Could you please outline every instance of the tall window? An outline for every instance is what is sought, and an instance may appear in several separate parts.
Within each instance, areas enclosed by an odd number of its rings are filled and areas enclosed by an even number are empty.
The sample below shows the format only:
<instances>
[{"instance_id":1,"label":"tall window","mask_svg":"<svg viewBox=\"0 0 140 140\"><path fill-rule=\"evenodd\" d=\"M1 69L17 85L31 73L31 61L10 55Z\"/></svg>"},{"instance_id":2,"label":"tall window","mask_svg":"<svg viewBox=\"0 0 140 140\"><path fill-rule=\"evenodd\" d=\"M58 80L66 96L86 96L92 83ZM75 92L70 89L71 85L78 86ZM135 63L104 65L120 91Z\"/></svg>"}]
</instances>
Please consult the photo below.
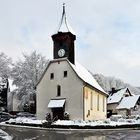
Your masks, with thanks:
<instances>
[{"instance_id":1,"label":"tall window","mask_svg":"<svg viewBox=\"0 0 140 140\"><path fill-rule=\"evenodd\" d=\"M90 105L91 111L93 108L93 101L92 92L91 92Z\"/></svg>"},{"instance_id":2,"label":"tall window","mask_svg":"<svg viewBox=\"0 0 140 140\"><path fill-rule=\"evenodd\" d=\"M67 77L67 71L64 71L64 77Z\"/></svg>"},{"instance_id":3,"label":"tall window","mask_svg":"<svg viewBox=\"0 0 140 140\"><path fill-rule=\"evenodd\" d=\"M61 96L61 86L59 85L57 85L57 96Z\"/></svg>"},{"instance_id":4,"label":"tall window","mask_svg":"<svg viewBox=\"0 0 140 140\"><path fill-rule=\"evenodd\" d=\"M99 111L99 94L97 97L97 111Z\"/></svg>"},{"instance_id":5,"label":"tall window","mask_svg":"<svg viewBox=\"0 0 140 140\"><path fill-rule=\"evenodd\" d=\"M50 79L54 79L54 73L50 73Z\"/></svg>"},{"instance_id":6,"label":"tall window","mask_svg":"<svg viewBox=\"0 0 140 140\"><path fill-rule=\"evenodd\" d=\"M105 97L103 97L103 113L105 110Z\"/></svg>"}]
</instances>

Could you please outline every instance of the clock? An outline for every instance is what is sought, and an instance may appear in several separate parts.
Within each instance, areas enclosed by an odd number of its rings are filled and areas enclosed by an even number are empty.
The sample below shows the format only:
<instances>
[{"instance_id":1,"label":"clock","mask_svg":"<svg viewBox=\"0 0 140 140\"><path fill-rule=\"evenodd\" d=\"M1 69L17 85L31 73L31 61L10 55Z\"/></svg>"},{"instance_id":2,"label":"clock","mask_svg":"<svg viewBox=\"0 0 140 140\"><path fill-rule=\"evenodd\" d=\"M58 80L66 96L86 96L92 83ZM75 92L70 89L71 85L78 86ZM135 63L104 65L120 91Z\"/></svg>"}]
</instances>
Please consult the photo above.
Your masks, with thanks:
<instances>
[{"instance_id":1,"label":"clock","mask_svg":"<svg viewBox=\"0 0 140 140\"><path fill-rule=\"evenodd\" d=\"M59 57L63 57L65 54L65 50L64 49L60 49L58 52L58 55Z\"/></svg>"}]
</instances>

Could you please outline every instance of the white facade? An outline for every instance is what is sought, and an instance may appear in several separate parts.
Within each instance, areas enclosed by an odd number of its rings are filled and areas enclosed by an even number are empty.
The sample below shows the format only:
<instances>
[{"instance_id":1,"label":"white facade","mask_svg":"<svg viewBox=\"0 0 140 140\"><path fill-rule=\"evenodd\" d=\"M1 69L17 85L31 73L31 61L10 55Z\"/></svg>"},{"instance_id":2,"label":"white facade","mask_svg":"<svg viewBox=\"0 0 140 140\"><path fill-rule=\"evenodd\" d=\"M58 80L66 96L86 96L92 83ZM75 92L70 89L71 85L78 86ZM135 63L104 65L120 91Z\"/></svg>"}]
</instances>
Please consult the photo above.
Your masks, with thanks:
<instances>
[{"instance_id":1,"label":"white facade","mask_svg":"<svg viewBox=\"0 0 140 140\"><path fill-rule=\"evenodd\" d=\"M73 70L69 64L66 60L64 61L55 60L51 62L47 68L47 69L37 87L37 115L38 119L45 119L45 115L47 112L51 112L51 108L48 108L48 105L51 99L66 99L65 106L65 111L69 112L70 115L72 119L79 119L83 118L83 94L82 96L83 90L83 85L84 87L82 80L81 80L77 77L75 72ZM61 87L61 95L59 96L57 96L57 86L60 85ZM50 74L53 73L54 75L54 79L50 79ZM64 71L67 71L67 77L64 77Z\"/></svg>"},{"instance_id":2,"label":"white facade","mask_svg":"<svg viewBox=\"0 0 140 140\"><path fill-rule=\"evenodd\" d=\"M83 113L87 112L84 109L84 88L90 83L86 83L81 75L81 73L78 73L78 68L73 68L77 66L72 64L66 59L55 59L49 63L37 86L37 118L40 119L45 119L45 114L50 112L52 117L56 112L54 111L57 111L57 113L61 113L62 110L58 110L63 106L63 110L64 112L68 112L70 116L70 119L77 119L84 120L85 114ZM99 91L99 94L103 94L106 98L107 95L98 84L91 74L89 73L86 78L86 79L90 79L94 80L89 82L93 82L91 87L97 91ZM59 96L58 93L58 85L60 87ZM87 70L86 73L88 73L89 72Z\"/></svg>"}]
</instances>

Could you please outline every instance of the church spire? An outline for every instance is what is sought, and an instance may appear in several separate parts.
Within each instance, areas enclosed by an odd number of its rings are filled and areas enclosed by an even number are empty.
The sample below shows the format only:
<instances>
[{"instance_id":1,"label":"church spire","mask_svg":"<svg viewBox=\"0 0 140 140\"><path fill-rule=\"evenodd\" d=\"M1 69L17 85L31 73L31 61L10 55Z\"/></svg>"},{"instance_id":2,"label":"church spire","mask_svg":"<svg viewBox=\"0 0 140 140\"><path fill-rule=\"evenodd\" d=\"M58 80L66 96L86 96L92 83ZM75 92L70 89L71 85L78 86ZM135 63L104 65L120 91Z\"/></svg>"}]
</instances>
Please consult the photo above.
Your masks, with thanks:
<instances>
[{"instance_id":1,"label":"church spire","mask_svg":"<svg viewBox=\"0 0 140 140\"><path fill-rule=\"evenodd\" d=\"M63 4L63 10L60 24L56 34L52 35L53 43L53 57L54 59L67 58L71 63L75 64L75 50L74 41L76 40L76 36L72 33L70 26L68 26L68 24L66 16L65 8L65 4Z\"/></svg>"},{"instance_id":2,"label":"church spire","mask_svg":"<svg viewBox=\"0 0 140 140\"><path fill-rule=\"evenodd\" d=\"M70 27L67 20L65 8L65 3L63 3L63 10L61 19L60 24L58 30L58 32L71 32L70 29Z\"/></svg>"}]
</instances>

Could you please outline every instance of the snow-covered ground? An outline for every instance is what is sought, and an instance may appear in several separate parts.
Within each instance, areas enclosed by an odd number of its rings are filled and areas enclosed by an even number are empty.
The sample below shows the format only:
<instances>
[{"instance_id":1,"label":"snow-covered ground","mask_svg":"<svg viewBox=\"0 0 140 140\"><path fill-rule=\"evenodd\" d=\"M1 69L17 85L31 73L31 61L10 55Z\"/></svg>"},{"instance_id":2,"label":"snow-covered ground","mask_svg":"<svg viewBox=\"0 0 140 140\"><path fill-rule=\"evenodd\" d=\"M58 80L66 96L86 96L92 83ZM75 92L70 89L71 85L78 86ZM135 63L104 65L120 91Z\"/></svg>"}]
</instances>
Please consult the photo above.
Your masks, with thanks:
<instances>
[{"instance_id":1,"label":"snow-covered ground","mask_svg":"<svg viewBox=\"0 0 140 140\"><path fill-rule=\"evenodd\" d=\"M120 116L113 116L112 118L104 120L90 121L73 120L58 120L52 123L52 125L70 126L116 126L127 125L136 124L140 124L140 116L134 116L132 119L132 117L128 119L124 118ZM36 124L40 125L46 122L46 120L37 120L33 118L17 117L19 118L13 119L8 120L10 121L6 121L10 124L10 123L19 124Z\"/></svg>"},{"instance_id":2,"label":"snow-covered ground","mask_svg":"<svg viewBox=\"0 0 140 140\"><path fill-rule=\"evenodd\" d=\"M4 131L0 129L0 139L3 140L12 140L13 139L12 136L10 136Z\"/></svg>"},{"instance_id":3,"label":"snow-covered ground","mask_svg":"<svg viewBox=\"0 0 140 140\"><path fill-rule=\"evenodd\" d=\"M5 122L11 123L20 124L42 124L47 121L43 120L38 120L34 118L18 117L14 119L11 119ZM4 121L3 123L5 123Z\"/></svg>"},{"instance_id":4,"label":"snow-covered ground","mask_svg":"<svg viewBox=\"0 0 140 140\"><path fill-rule=\"evenodd\" d=\"M140 119L139 121L137 120L132 119L122 120L124 119L116 121L112 121L109 119L106 120L102 121L101 120L95 121L83 121L77 120L73 121L59 120L53 123L55 125L64 125L69 126L67 125L71 125L75 126L73 125L78 126L118 126L125 125L136 124L140 124Z\"/></svg>"}]
</instances>

